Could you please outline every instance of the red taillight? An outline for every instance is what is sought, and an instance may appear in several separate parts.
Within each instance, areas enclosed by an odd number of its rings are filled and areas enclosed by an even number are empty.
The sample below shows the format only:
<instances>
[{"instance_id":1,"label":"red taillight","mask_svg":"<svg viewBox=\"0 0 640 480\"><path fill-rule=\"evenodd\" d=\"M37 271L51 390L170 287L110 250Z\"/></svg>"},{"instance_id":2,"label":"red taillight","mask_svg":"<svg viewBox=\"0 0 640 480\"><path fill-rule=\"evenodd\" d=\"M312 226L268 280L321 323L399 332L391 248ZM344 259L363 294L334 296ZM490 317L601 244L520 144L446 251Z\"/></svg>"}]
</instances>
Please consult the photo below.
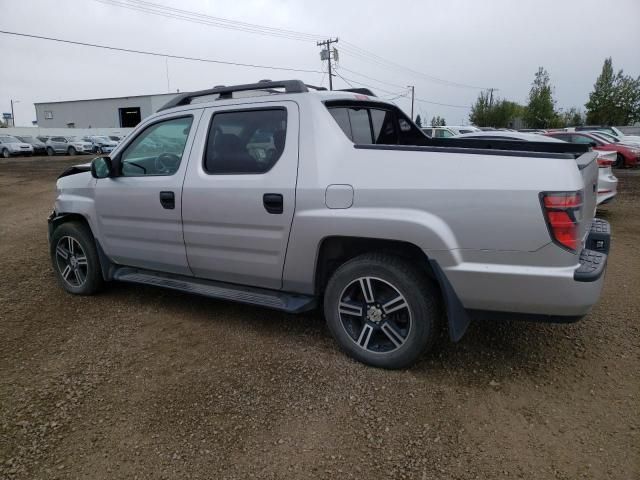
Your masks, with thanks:
<instances>
[{"instance_id":1,"label":"red taillight","mask_svg":"<svg viewBox=\"0 0 640 480\"><path fill-rule=\"evenodd\" d=\"M541 194L543 210L547 224L553 240L565 248L575 252L578 248L579 244L579 232L580 210L582 206L582 196L581 192L550 192Z\"/></svg>"},{"instance_id":2,"label":"red taillight","mask_svg":"<svg viewBox=\"0 0 640 480\"><path fill-rule=\"evenodd\" d=\"M597 158L597 163L599 168L604 168L612 166L615 162L614 160L598 159Z\"/></svg>"}]
</instances>

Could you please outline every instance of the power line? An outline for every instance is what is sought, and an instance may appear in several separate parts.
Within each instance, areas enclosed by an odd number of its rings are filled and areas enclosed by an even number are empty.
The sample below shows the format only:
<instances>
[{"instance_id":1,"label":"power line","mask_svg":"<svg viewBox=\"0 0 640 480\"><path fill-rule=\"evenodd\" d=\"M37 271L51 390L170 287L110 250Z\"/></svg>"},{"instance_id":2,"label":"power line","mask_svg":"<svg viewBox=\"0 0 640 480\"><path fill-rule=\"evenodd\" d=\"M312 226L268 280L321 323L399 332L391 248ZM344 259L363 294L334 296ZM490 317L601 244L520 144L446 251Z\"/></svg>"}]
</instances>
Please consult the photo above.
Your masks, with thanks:
<instances>
[{"instance_id":1,"label":"power line","mask_svg":"<svg viewBox=\"0 0 640 480\"><path fill-rule=\"evenodd\" d=\"M174 19L179 19L216 27L237 30L256 34L273 36L302 41L315 42L323 36L272 27L264 26L217 17L181 9L159 5L149 2L138 0L94 0L104 4L111 5Z\"/></svg>"},{"instance_id":2,"label":"power line","mask_svg":"<svg viewBox=\"0 0 640 480\"><path fill-rule=\"evenodd\" d=\"M170 18L184 20L220 28L231 29L255 34L271 36L300 41L315 42L328 37L308 33L242 22L166 6L143 0L94 0L101 3L121 7ZM445 86L478 90L487 90L488 88L448 80L424 73L389 60L349 42L344 41L342 50L348 55L376 65L381 68L396 70L401 69L416 77Z\"/></svg>"},{"instance_id":3,"label":"power line","mask_svg":"<svg viewBox=\"0 0 640 480\"><path fill-rule=\"evenodd\" d=\"M301 69L290 67L280 67L218 60L174 55L163 53L131 49L69 40L15 32L0 30L0 34L31 38L56 42L90 47L116 51L168 58L219 64L229 65L242 67L257 68L273 70L290 71L308 73L314 73L323 74L322 70Z\"/></svg>"}]
</instances>

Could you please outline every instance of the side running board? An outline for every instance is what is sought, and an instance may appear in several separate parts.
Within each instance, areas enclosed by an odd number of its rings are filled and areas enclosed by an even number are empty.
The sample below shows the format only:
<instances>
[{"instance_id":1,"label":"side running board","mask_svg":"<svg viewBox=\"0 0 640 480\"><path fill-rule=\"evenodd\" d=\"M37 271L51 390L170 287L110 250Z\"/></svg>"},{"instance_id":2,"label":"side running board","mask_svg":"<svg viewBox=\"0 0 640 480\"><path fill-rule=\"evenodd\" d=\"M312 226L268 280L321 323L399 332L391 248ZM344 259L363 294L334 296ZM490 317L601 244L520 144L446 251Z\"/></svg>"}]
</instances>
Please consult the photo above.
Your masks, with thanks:
<instances>
[{"instance_id":1,"label":"side running board","mask_svg":"<svg viewBox=\"0 0 640 480\"><path fill-rule=\"evenodd\" d=\"M269 308L290 313L298 313L310 310L316 307L316 298L312 296L244 286L171 274L162 273L128 267L120 267L113 274L113 279L126 282L156 286L217 299L226 300Z\"/></svg>"}]
</instances>

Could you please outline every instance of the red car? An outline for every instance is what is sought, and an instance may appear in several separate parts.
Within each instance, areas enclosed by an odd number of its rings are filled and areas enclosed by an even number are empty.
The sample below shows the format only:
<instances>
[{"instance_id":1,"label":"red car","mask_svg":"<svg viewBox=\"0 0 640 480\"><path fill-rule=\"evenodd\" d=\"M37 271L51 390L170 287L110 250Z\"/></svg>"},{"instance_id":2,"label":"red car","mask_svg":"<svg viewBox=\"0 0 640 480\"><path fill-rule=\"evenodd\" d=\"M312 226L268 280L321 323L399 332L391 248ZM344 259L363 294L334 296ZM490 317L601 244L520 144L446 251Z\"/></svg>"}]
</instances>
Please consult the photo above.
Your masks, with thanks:
<instances>
[{"instance_id":1,"label":"red car","mask_svg":"<svg viewBox=\"0 0 640 480\"><path fill-rule=\"evenodd\" d=\"M609 151L613 151L617 152L617 159L614 166L618 168L629 167L634 167L640 165L640 147L631 146L618 143L608 143L601 138L590 133L582 132L550 132L545 135L573 143L579 143L588 144L592 146L594 150Z\"/></svg>"}]
</instances>

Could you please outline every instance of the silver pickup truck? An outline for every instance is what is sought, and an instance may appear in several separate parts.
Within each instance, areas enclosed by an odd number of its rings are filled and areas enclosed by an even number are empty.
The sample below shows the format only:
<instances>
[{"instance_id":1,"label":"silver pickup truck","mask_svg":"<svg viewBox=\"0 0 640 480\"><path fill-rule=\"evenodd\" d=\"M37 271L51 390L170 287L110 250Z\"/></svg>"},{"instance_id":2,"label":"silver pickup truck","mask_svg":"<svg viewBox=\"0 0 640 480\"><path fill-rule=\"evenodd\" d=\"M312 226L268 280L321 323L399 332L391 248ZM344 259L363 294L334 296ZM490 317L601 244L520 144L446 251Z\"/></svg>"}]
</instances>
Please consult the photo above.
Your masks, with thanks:
<instances>
[{"instance_id":1,"label":"silver pickup truck","mask_svg":"<svg viewBox=\"0 0 640 480\"><path fill-rule=\"evenodd\" d=\"M344 351L362 362L387 369L410 366L437 339L439 328L446 327L453 342L460 339L473 318L517 318L557 322L575 321L589 312L600 296L610 240L609 223L595 218L597 173L596 154L583 145L536 142L483 141L428 138L396 105L382 101L366 90L328 91L295 80L224 87L182 94L143 122L109 155L69 169L58 178L55 208L49 219L50 253L57 279L66 292L83 295L96 293L105 281L116 280L151 285L295 313L322 306L330 330Z\"/></svg>"}]
</instances>

